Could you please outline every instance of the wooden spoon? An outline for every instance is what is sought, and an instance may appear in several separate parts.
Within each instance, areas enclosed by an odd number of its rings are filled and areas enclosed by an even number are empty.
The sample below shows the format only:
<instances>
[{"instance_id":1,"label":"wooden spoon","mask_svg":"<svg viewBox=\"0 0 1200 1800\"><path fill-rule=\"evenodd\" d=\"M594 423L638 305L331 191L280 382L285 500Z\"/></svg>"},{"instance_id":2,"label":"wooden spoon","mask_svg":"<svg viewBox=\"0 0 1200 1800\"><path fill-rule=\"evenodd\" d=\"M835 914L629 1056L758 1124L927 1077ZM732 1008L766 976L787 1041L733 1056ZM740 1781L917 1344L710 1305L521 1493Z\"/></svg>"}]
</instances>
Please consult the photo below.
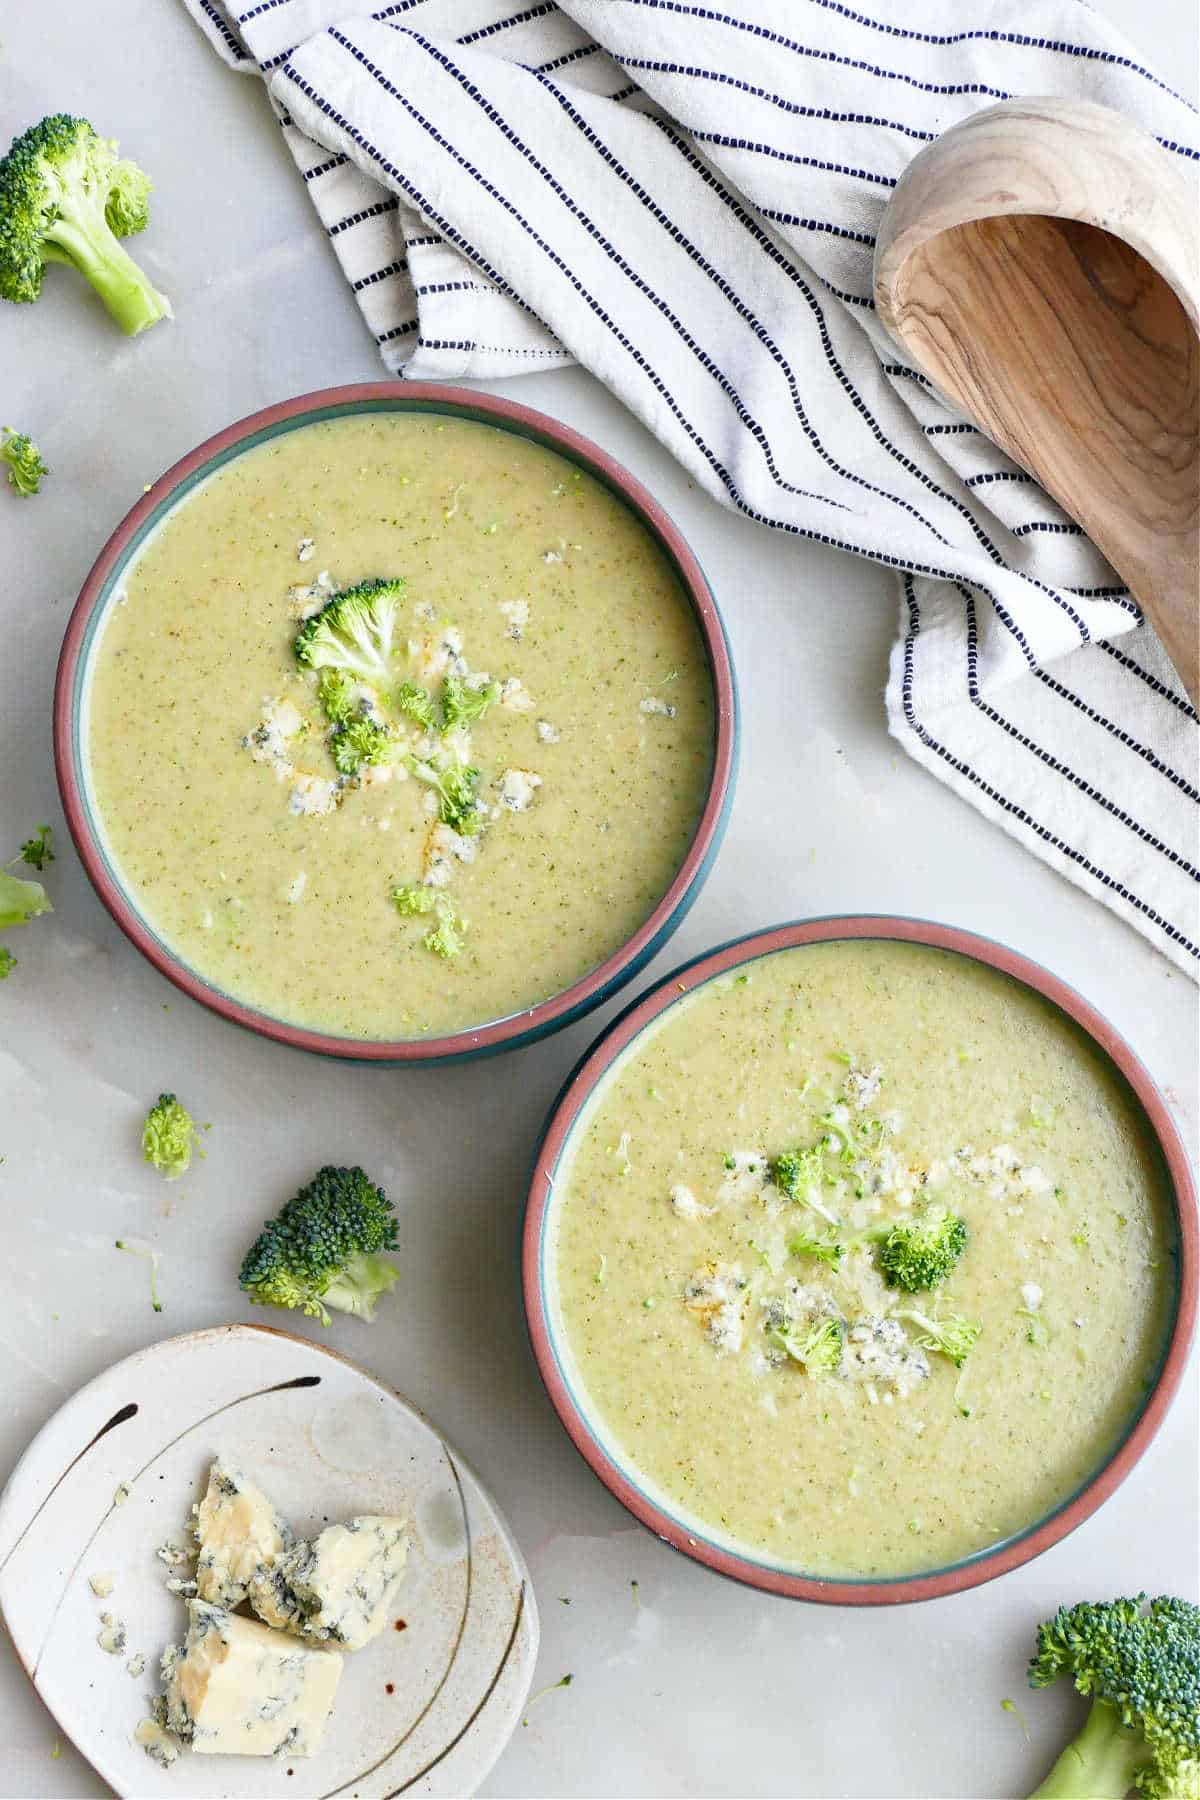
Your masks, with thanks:
<instances>
[{"instance_id":1,"label":"wooden spoon","mask_svg":"<svg viewBox=\"0 0 1200 1800\"><path fill-rule=\"evenodd\" d=\"M1200 704L1200 337L1200 233L1194 196L1170 153L1121 114L1090 103L1047 98L1005 102L972 115L921 152L906 170L883 216L876 247L874 289L878 313L890 333L954 407L969 416L1083 527L1140 602L1194 702Z\"/></svg>"}]
</instances>

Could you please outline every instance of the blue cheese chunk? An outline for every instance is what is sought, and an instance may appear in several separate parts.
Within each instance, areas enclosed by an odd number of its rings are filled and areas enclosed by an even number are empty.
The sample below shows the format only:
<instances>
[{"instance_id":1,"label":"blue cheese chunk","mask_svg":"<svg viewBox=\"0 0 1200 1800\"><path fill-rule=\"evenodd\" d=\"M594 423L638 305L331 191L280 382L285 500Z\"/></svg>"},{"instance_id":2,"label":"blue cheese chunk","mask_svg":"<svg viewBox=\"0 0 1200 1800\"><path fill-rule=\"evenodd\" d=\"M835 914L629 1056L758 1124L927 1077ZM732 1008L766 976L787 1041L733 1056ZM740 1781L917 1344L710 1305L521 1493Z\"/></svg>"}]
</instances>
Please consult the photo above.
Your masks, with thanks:
<instances>
[{"instance_id":1,"label":"blue cheese chunk","mask_svg":"<svg viewBox=\"0 0 1200 1800\"><path fill-rule=\"evenodd\" d=\"M166 1726L196 1754L309 1756L317 1752L342 1671L342 1657L335 1651L304 1646L257 1623L198 1600L189 1603L190 1626L182 1649L164 1657Z\"/></svg>"},{"instance_id":2,"label":"blue cheese chunk","mask_svg":"<svg viewBox=\"0 0 1200 1800\"><path fill-rule=\"evenodd\" d=\"M200 1600L223 1606L235 1607L246 1598L251 1580L266 1573L277 1558L294 1543L294 1535L259 1488L238 1469L218 1456L211 1466L207 1490L197 1510L195 1532L199 1545L196 1579Z\"/></svg>"},{"instance_id":3,"label":"blue cheese chunk","mask_svg":"<svg viewBox=\"0 0 1200 1800\"><path fill-rule=\"evenodd\" d=\"M404 1519L368 1515L324 1529L312 1543L299 1543L277 1561L270 1573L250 1584L251 1607L270 1625L301 1635L337 1643L357 1650L380 1633L386 1623L390 1593L405 1570L408 1542Z\"/></svg>"}]
</instances>

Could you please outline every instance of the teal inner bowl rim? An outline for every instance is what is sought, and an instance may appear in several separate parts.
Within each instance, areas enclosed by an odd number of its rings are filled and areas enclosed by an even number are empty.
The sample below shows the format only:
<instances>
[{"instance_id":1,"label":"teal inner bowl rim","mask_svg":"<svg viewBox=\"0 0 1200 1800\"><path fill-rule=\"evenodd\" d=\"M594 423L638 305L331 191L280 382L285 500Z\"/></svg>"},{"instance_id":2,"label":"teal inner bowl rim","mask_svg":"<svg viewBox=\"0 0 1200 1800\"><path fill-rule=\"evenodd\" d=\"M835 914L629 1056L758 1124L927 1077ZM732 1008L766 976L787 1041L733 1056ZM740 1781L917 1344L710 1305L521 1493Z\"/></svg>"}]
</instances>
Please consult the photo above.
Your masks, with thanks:
<instances>
[{"instance_id":1,"label":"teal inner bowl rim","mask_svg":"<svg viewBox=\"0 0 1200 1800\"><path fill-rule=\"evenodd\" d=\"M158 953L153 959L164 973L179 969L202 994L192 994L240 1024L287 1042L316 1038L299 1046L350 1061L442 1063L498 1053L537 1041L600 1006L637 975L674 934L699 895L719 851L731 813L740 761L740 697L727 630L710 583L678 529L641 485L605 452L554 420L505 400L476 402L468 392L421 393L419 385L395 383L383 393L369 391L304 407L304 395L280 408L264 408L265 422L251 431L232 436L173 482L168 470L165 491L121 543L90 599L85 623L74 652L69 711L69 748L80 821L114 895ZM536 443L583 470L611 493L652 537L671 566L695 617L715 695L708 796L720 781L721 681L713 646L718 644L728 676L730 745L721 808L708 825L709 843L658 926L635 953L592 988L592 977L622 955L669 898L670 887L633 937L559 993L496 1019L426 1038L378 1039L306 1027L222 988L163 937L136 901L111 852L91 784L85 746L94 655L126 573L161 525L191 494L232 461L281 435L339 418L385 412L429 414L465 419ZM574 1003L520 1030L511 1027L578 988ZM681 877L705 828L708 801L671 886ZM698 605L697 583L681 560L681 550L692 559L711 612L711 624ZM63 800L73 832L72 808ZM184 463L201 456L203 443Z\"/></svg>"},{"instance_id":2,"label":"teal inner bowl rim","mask_svg":"<svg viewBox=\"0 0 1200 1800\"><path fill-rule=\"evenodd\" d=\"M676 1512L665 1495L659 1500L641 1484L635 1459L620 1455L610 1434L601 1435L598 1409L587 1400L581 1372L578 1384L570 1376L551 1317L550 1294L558 1291L551 1275L550 1226L559 1205L555 1178L602 1087L635 1055L646 1033L681 1004L728 975L729 969L820 943L901 942L981 961L970 949L881 932L838 937L836 933L797 943L782 943L735 958L649 1014L598 1072L575 1108L551 1166L541 1167L542 1149L553 1122L589 1061L638 1009L678 983L688 971L713 958L799 924L839 923L835 915L734 938L689 960L628 1004L584 1053L556 1097L542 1129L532 1163L530 1199L545 1185L536 1243L537 1295L525 1294L527 1319L535 1303L557 1378L581 1428L620 1485L611 1490L622 1500L621 1487L632 1491L648 1511L670 1521L689 1546L701 1544L727 1564L735 1564L781 1581L826 1590L805 1596L834 1602L866 1589L906 1589L934 1582L939 1592L957 1590L959 1574L968 1574L1027 1542L1072 1510L1107 1471L1117 1465L1150 1408L1174 1351L1183 1307L1184 1195L1170 1165L1162 1135L1142 1098L1110 1049L1042 987L1033 989L1092 1044L1109 1066L1148 1128L1174 1208L1175 1238L1168 1251L1172 1262L1171 1304L1151 1377L1147 1378L1141 1400L1120 1435L1111 1442L1090 1474L1056 1505L1021 1529L951 1562L896 1575L844 1576L820 1574L789 1563L766 1559L732 1537L723 1541ZM1138 1058L1123 1046L1157 1096L1158 1089ZM724 1566L717 1571L738 1580L737 1568ZM1022 963L1042 969L1021 953L1010 952ZM1010 969L1000 969L1007 979L1021 981ZM961 933L969 942L996 942ZM904 919L918 928L931 922ZM1176 1133L1186 1171L1188 1160ZM1109 1027L1114 1040L1125 1042ZM1067 987L1051 976L1056 987Z\"/></svg>"}]
</instances>

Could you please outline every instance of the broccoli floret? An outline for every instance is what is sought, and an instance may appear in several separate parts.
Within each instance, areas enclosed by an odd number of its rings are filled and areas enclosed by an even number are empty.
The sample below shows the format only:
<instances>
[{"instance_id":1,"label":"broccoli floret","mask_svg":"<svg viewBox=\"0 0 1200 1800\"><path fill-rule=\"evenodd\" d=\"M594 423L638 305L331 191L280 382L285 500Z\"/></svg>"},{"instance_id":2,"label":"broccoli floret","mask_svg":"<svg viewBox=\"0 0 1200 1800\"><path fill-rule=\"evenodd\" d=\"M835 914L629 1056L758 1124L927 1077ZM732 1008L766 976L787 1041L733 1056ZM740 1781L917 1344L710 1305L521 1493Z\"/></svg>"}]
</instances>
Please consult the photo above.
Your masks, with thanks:
<instances>
[{"instance_id":1,"label":"broccoli floret","mask_svg":"<svg viewBox=\"0 0 1200 1800\"><path fill-rule=\"evenodd\" d=\"M357 686L343 670L326 667L321 669L318 681L318 700L325 715L332 725L343 724L353 717L359 709Z\"/></svg>"},{"instance_id":2,"label":"broccoli floret","mask_svg":"<svg viewBox=\"0 0 1200 1800\"><path fill-rule=\"evenodd\" d=\"M367 580L339 594L303 624L293 643L297 659L305 668L340 670L376 689L387 687L391 677L391 662L400 604L406 585L403 579Z\"/></svg>"},{"instance_id":3,"label":"broccoli floret","mask_svg":"<svg viewBox=\"0 0 1200 1800\"><path fill-rule=\"evenodd\" d=\"M1064 1608L1039 1626L1037 1650L1027 1673L1031 1687L1042 1688L1066 1673L1093 1705L1080 1735L1067 1747L1035 1794L1048 1800L1122 1800L1132 1786L1149 1800L1195 1800L1200 1793L1200 1607L1179 1598L1158 1597L1143 1611L1145 1594Z\"/></svg>"},{"instance_id":4,"label":"broccoli floret","mask_svg":"<svg viewBox=\"0 0 1200 1800\"><path fill-rule=\"evenodd\" d=\"M20 303L38 300L48 262L72 265L93 286L120 327L130 335L172 315L170 304L151 284L117 239L144 229L148 216L149 179L133 162L118 157L115 141L99 138L88 121L60 113L45 118L15 139L0 165L0 297Z\"/></svg>"},{"instance_id":5,"label":"broccoli floret","mask_svg":"<svg viewBox=\"0 0 1200 1800\"><path fill-rule=\"evenodd\" d=\"M960 1369L981 1333L981 1326L960 1315L952 1314L935 1321L916 1310L898 1310L896 1316L917 1326L925 1334L917 1340L917 1348L943 1354Z\"/></svg>"},{"instance_id":6,"label":"broccoli floret","mask_svg":"<svg viewBox=\"0 0 1200 1800\"><path fill-rule=\"evenodd\" d=\"M6 979L17 964L17 960L6 947L0 945L0 980Z\"/></svg>"},{"instance_id":7,"label":"broccoli floret","mask_svg":"<svg viewBox=\"0 0 1200 1800\"><path fill-rule=\"evenodd\" d=\"M477 722L500 695L500 683L493 681L478 689L469 688L458 676L450 675L445 678L442 696L442 731L449 731L461 725Z\"/></svg>"},{"instance_id":8,"label":"broccoli floret","mask_svg":"<svg viewBox=\"0 0 1200 1800\"><path fill-rule=\"evenodd\" d=\"M480 775L478 767L457 765L439 766L425 762L414 761L411 766L415 775L435 789L439 796L439 819L461 836L475 836L482 830L485 815L477 794Z\"/></svg>"},{"instance_id":9,"label":"broccoli floret","mask_svg":"<svg viewBox=\"0 0 1200 1800\"><path fill-rule=\"evenodd\" d=\"M364 765L377 765L387 761L396 753L396 741L384 725L365 715L360 714L343 725L330 737L329 746L335 765L343 775L356 775Z\"/></svg>"},{"instance_id":10,"label":"broccoli floret","mask_svg":"<svg viewBox=\"0 0 1200 1800\"><path fill-rule=\"evenodd\" d=\"M835 1227L839 1221L815 1196L828 1179L824 1146L817 1145L805 1148L799 1147L782 1153L770 1164L770 1179L779 1191L792 1202L807 1204Z\"/></svg>"},{"instance_id":11,"label":"broccoli floret","mask_svg":"<svg viewBox=\"0 0 1200 1800\"><path fill-rule=\"evenodd\" d=\"M943 1207L931 1205L913 1217L887 1223L860 1234L862 1238L879 1243L878 1263L889 1285L913 1292L935 1288L948 1278L965 1249L968 1235L965 1220Z\"/></svg>"},{"instance_id":12,"label":"broccoli floret","mask_svg":"<svg viewBox=\"0 0 1200 1800\"><path fill-rule=\"evenodd\" d=\"M7 466L8 481L18 495L25 497L33 495L39 491L41 479L50 472L37 447L28 435L16 432L11 426L3 426L3 437L0 441L0 458Z\"/></svg>"},{"instance_id":13,"label":"broccoli floret","mask_svg":"<svg viewBox=\"0 0 1200 1800\"><path fill-rule=\"evenodd\" d=\"M453 908L444 903L438 909L438 925L425 934L423 941L426 948L447 960L452 960L462 952L466 921L454 912Z\"/></svg>"},{"instance_id":14,"label":"broccoli floret","mask_svg":"<svg viewBox=\"0 0 1200 1800\"><path fill-rule=\"evenodd\" d=\"M835 1268L839 1267L845 1253L845 1246L836 1240L815 1237L807 1234L800 1234L788 1240L787 1247L789 1255L809 1257Z\"/></svg>"},{"instance_id":15,"label":"broccoli floret","mask_svg":"<svg viewBox=\"0 0 1200 1800\"><path fill-rule=\"evenodd\" d=\"M34 833L21 847L20 858L25 864L41 872L47 863L56 860L52 845L53 830L48 824L44 823L37 826Z\"/></svg>"},{"instance_id":16,"label":"broccoli floret","mask_svg":"<svg viewBox=\"0 0 1200 1800\"><path fill-rule=\"evenodd\" d=\"M398 687L395 696L395 705L398 710L428 731L434 731L437 727L436 710L432 698L424 688L409 679Z\"/></svg>"},{"instance_id":17,"label":"broccoli floret","mask_svg":"<svg viewBox=\"0 0 1200 1800\"><path fill-rule=\"evenodd\" d=\"M154 1166L168 1179L178 1178L189 1169L194 1144L199 1143L199 1134L191 1115L172 1093L162 1093L147 1114L142 1130L142 1145L144 1160Z\"/></svg>"},{"instance_id":18,"label":"broccoli floret","mask_svg":"<svg viewBox=\"0 0 1200 1800\"><path fill-rule=\"evenodd\" d=\"M803 1366L808 1374L834 1373L840 1365L847 1334L846 1322L838 1317L823 1320L811 1327L803 1337L797 1337L788 1330L773 1331L769 1333L770 1340L786 1351L789 1356Z\"/></svg>"},{"instance_id":19,"label":"broccoli floret","mask_svg":"<svg viewBox=\"0 0 1200 1800\"><path fill-rule=\"evenodd\" d=\"M398 1280L399 1270L379 1253L397 1248L397 1227L391 1203L360 1169L325 1166L284 1207L276 1219L268 1222L243 1262L239 1280L253 1302L299 1309L329 1325L329 1307L373 1321L376 1299Z\"/></svg>"},{"instance_id":20,"label":"broccoli floret","mask_svg":"<svg viewBox=\"0 0 1200 1800\"><path fill-rule=\"evenodd\" d=\"M431 887L415 883L409 883L398 886L392 890L391 898L401 916L413 916L426 914L434 910L437 903L436 891Z\"/></svg>"}]
</instances>

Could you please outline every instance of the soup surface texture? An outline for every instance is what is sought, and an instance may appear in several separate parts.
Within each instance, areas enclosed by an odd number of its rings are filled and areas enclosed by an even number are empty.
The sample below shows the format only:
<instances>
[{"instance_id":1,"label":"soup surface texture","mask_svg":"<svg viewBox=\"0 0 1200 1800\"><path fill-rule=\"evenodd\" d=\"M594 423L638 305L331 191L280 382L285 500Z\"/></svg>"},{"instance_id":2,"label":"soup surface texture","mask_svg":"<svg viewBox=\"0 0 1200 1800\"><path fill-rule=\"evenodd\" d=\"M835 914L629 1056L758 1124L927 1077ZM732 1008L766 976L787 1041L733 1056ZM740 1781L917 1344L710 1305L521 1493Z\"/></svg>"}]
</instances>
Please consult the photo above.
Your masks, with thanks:
<instances>
[{"instance_id":1,"label":"soup surface texture","mask_svg":"<svg viewBox=\"0 0 1200 1800\"><path fill-rule=\"evenodd\" d=\"M406 1039L467 1028L520 1011L565 989L617 949L640 925L668 889L695 832L711 774L714 724L711 677L696 619L665 555L630 511L598 482L549 450L505 431L443 415L382 412L307 425L252 448L209 478L171 513L141 552L104 624L90 689L86 743L93 798L110 854L137 907L168 946L213 986L287 1021L346 1036ZM356 583L403 578L385 679L333 692L339 676L299 662L293 646L303 622ZM354 767L352 740L335 736L348 706L380 758ZM472 715L449 726L448 681Z\"/></svg>"},{"instance_id":2,"label":"soup surface texture","mask_svg":"<svg viewBox=\"0 0 1200 1800\"><path fill-rule=\"evenodd\" d=\"M1139 1108L1115 1070L1057 1009L1001 974L956 955L895 942L847 941L783 950L709 982L662 1014L620 1059L586 1107L559 1162L547 1244L548 1303L567 1372L615 1457L657 1502L697 1531L756 1559L824 1577L885 1578L946 1566L1035 1525L1090 1478L1132 1422L1160 1361L1175 1284L1174 1218L1158 1151ZM915 1221L948 1244L949 1276L932 1289L907 1290L889 1278L915 1269L893 1255L893 1224ZM951 1222L966 1221L965 1249Z\"/></svg>"}]
</instances>

